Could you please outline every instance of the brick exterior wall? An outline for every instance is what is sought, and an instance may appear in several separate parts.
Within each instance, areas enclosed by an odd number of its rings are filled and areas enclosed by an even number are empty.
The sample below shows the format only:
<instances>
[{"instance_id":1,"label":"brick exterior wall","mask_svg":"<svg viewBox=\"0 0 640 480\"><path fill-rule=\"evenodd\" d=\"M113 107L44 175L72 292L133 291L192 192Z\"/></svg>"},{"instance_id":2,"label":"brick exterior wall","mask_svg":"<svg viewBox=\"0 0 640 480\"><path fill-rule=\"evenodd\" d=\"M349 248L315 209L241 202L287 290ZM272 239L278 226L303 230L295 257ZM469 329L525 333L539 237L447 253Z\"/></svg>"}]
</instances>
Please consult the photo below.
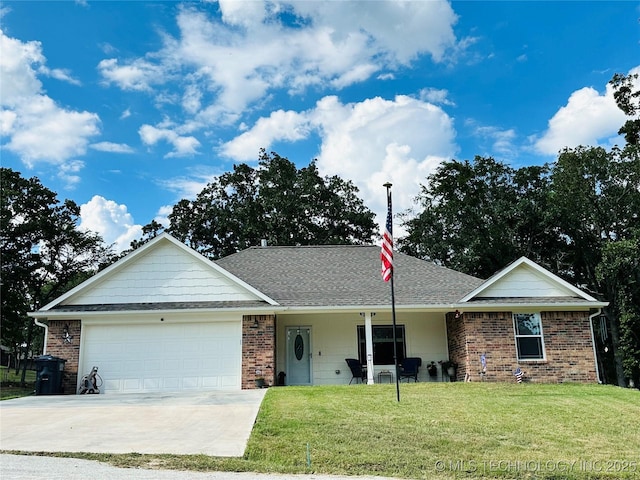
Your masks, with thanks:
<instances>
[{"instance_id":1,"label":"brick exterior wall","mask_svg":"<svg viewBox=\"0 0 640 480\"><path fill-rule=\"evenodd\" d=\"M64 394L75 394L77 387L79 362L79 358L81 331L81 320L48 320L47 355L51 355L65 360L63 379L62 385ZM68 326L68 332L71 337L71 342L64 342L63 333L65 326Z\"/></svg>"},{"instance_id":2,"label":"brick exterior wall","mask_svg":"<svg viewBox=\"0 0 640 480\"><path fill-rule=\"evenodd\" d=\"M275 316L271 315L243 315L242 328L242 389L256 389L255 379L258 377L263 377L267 386L275 385Z\"/></svg>"},{"instance_id":3,"label":"brick exterior wall","mask_svg":"<svg viewBox=\"0 0 640 480\"><path fill-rule=\"evenodd\" d=\"M446 315L447 335L449 354L449 359L459 364L456 373L456 381L458 378L463 368L461 367L467 363L467 332L466 324L463 317L456 319L454 313L449 313Z\"/></svg>"},{"instance_id":4,"label":"brick exterior wall","mask_svg":"<svg viewBox=\"0 0 640 480\"><path fill-rule=\"evenodd\" d=\"M480 359L481 354L486 354L487 369L484 381L496 381L515 382L513 372L518 366L524 371L526 381L545 383L572 382L588 383L597 381L588 312L541 312L542 328L547 360L518 362L512 316L512 312L466 312L460 319L455 319L452 313L447 314L447 330L450 358L458 363L457 380L481 381L481 364Z\"/></svg>"}]
</instances>

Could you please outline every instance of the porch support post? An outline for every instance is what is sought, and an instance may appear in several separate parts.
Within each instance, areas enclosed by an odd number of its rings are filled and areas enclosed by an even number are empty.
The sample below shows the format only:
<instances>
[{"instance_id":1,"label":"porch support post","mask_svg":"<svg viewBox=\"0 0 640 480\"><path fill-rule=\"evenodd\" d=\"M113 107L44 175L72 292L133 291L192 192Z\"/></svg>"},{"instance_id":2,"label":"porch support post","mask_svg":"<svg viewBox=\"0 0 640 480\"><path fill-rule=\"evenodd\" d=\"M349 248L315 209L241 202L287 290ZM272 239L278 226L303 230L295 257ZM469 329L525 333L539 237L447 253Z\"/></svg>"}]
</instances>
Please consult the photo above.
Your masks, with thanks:
<instances>
[{"instance_id":1,"label":"porch support post","mask_svg":"<svg viewBox=\"0 0 640 480\"><path fill-rule=\"evenodd\" d=\"M364 314L365 320L365 333L366 351L367 373L367 384L374 384L374 371L373 350L372 327L372 317L375 316L375 312L368 312Z\"/></svg>"}]
</instances>

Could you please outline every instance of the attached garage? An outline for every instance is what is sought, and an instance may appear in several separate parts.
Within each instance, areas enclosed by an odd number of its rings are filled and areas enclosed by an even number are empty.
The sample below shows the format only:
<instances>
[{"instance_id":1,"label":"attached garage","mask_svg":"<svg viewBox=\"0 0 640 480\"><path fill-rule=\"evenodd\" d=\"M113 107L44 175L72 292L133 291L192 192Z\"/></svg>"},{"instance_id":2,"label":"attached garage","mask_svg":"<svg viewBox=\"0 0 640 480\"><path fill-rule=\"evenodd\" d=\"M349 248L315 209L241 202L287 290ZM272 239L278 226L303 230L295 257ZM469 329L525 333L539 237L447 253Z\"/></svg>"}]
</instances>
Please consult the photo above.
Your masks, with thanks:
<instances>
[{"instance_id":1,"label":"attached garage","mask_svg":"<svg viewBox=\"0 0 640 480\"><path fill-rule=\"evenodd\" d=\"M106 393L121 393L221 389L240 389L242 352L241 337L241 320L236 321L171 323L157 321L152 324L119 324L85 325L83 329L83 348L80 357L80 372L88 373L95 365L104 383L100 390Z\"/></svg>"},{"instance_id":2,"label":"attached garage","mask_svg":"<svg viewBox=\"0 0 640 480\"><path fill-rule=\"evenodd\" d=\"M35 316L47 330L46 352L66 360L63 387L65 393L77 392L83 375L88 375L95 366L102 381L100 393L168 392L199 390L238 390L253 385L256 372L272 368L273 356L256 355L257 348L275 342L272 332L274 301L251 286L167 234L162 234L42 308Z\"/></svg>"}]
</instances>

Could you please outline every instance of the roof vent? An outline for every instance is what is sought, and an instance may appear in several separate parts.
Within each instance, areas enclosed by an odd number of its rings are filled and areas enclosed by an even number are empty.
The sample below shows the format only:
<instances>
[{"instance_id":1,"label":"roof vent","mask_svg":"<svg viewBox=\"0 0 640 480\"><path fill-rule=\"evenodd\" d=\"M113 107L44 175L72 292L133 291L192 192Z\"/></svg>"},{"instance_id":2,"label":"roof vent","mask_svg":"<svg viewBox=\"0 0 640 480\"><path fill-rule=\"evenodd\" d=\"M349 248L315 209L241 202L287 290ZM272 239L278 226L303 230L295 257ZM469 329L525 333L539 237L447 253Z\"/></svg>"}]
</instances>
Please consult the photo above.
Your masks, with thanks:
<instances>
[{"instance_id":1,"label":"roof vent","mask_svg":"<svg viewBox=\"0 0 640 480\"><path fill-rule=\"evenodd\" d=\"M266 239L262 239L261 242L261 247L267 247L267 241Z\"/></svg>"}]
</instances>

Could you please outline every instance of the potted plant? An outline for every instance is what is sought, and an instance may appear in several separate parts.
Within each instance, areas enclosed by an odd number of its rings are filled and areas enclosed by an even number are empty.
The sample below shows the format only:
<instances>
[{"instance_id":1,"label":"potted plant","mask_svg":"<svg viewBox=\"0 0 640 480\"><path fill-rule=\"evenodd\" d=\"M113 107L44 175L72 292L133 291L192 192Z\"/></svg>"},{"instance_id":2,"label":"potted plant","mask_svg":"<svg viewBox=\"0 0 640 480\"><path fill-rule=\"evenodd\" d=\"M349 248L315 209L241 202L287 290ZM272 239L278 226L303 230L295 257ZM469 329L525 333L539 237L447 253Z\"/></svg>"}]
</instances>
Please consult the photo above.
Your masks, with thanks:
<instances>
[{"instance_id":1,"label":"potted plant","mask_svg":"<svg viewBox=\"0 0 640 480\"><path fill-rule=\"evenodd\" d=\"M255 386L258 388L264 388L265 386L265 381L264 377L256 377L255 380Z\"/></svg>"},{"instance_id":2,"label":"potted plant","mask_svg":"<svg viewBox=\"0 0 640 480\"><path fill-rule=\"evenodd\" d=\"M431 361L427 366L427 370L430 377L434 378L437 377L438 372L437 371L437 366L434 361Z\"/></svg>"},{"instance_id":3,"label":"potted plant","mask_svg":"<svg viewBox=\"0 0 640 480\"><path fill-rule=\"evenodd\" d=\"M441 366L444 374L445 372L450 379L450 381L455 381L458 364L455 362L451 360L444 360L446 361L440 361Z\"/></svg>"}]
</instances>

